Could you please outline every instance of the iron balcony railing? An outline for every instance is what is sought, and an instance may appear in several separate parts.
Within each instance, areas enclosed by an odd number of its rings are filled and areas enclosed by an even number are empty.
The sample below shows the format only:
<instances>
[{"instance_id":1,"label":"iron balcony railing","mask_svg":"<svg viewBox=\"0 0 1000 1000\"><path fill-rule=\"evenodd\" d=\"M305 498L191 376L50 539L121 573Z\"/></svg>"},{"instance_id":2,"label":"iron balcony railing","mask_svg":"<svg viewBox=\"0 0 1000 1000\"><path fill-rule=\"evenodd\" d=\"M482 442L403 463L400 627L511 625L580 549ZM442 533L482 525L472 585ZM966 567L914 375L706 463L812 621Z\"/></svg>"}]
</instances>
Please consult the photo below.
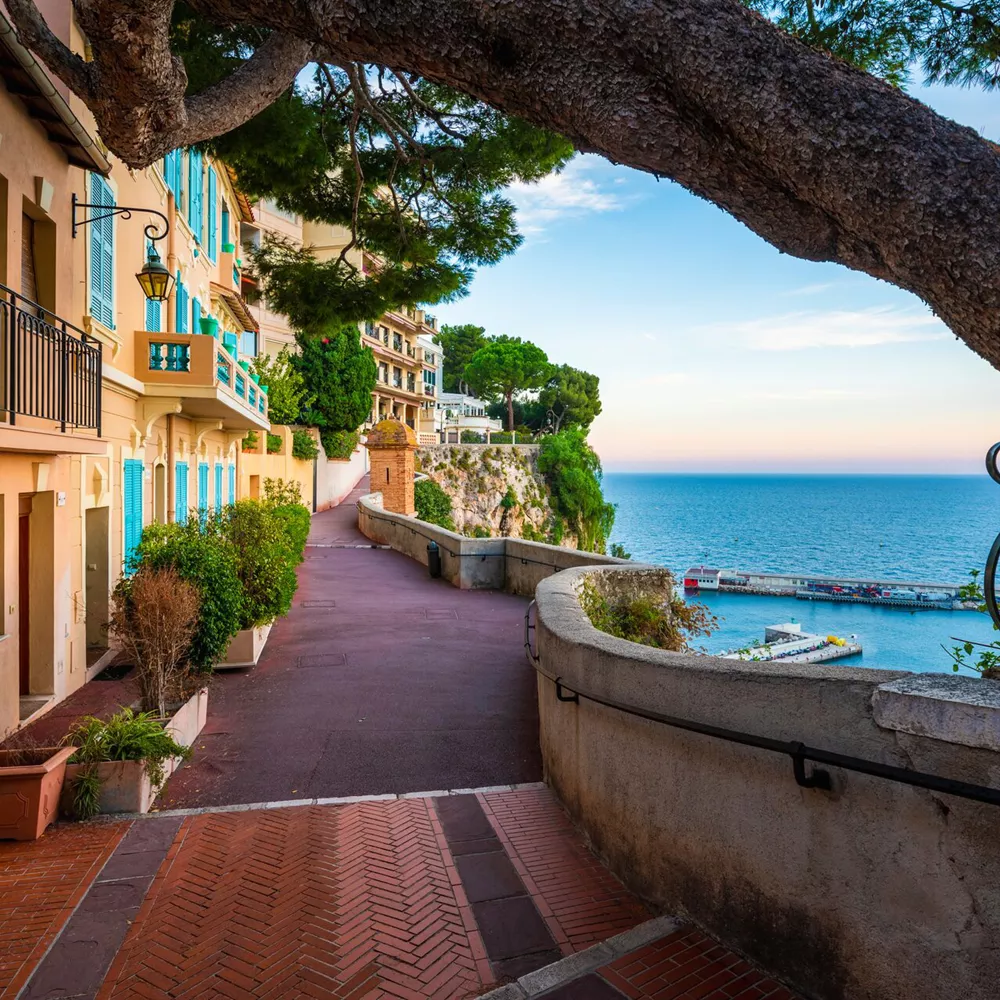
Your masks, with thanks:
<instances>
[{"instance_id":1,"label":"iron balcony railing","mask_svg":"<svg viewBox=\"0 0 1000 1000\"><path fill-rule=\"evenodd\" d=\"M102 353L100 343L88 334L4 285L0 284L0 412L5 413L8 424L15 425L18 415L57 422L63 433L68 427L94 429L101 436Z\"/></svg>"}]
</instances>

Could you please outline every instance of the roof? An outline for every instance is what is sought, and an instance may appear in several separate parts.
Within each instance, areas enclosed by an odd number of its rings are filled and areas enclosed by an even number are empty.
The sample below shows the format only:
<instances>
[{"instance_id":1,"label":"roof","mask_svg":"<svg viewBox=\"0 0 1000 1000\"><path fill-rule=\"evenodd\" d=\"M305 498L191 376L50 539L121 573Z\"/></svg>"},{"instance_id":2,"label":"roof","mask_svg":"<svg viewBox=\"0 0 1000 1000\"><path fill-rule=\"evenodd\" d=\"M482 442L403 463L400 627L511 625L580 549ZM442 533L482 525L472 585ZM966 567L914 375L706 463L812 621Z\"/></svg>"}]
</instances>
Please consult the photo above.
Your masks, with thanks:
<instances>
[{"instance_id":1,"label":"roof","mask_svg":"<svg viewBox=\"0 0 1000 1000\"><path fill-rule=\"evenodd\" d=\"M237 197L241 221L249 223L253 223L255 219L251 203L247 197L241 190L238 183L237 176L234 169L227 163L225 167L227 175Z\"/></svg>"},{"instance_id":2,"label":"roof","mask_svg":"<svg viewBox=\"0 0 1000 1000\"><path fill-rule=\"evenodd\" d=\"M250 331L260 331L259 323L250 310L247 301L234 289L228 288L216 282L210 282L211 293L221 299L242 325L242 329Z\"/></svg>"},{"instance_id":3,"label":"roof","mask_svg":"<svg viewBox=\"0 0 1000 1000\"><path fill-rule=\"evenodd\" d=\"M417 439L413 430L397 419L384 419L377 424L367 433L367 448L384 448L406 446L417 447Z\"/></svg>"},{"instance_id":4,"label":"roof","mask_svg":"<svg viewBox=\"0 0 1000 1000\"><path fill-rule=\"evenodd\" d=\"M9 92L24 104L30 116L42 126L51 142L61 148L71 164L106 175L111 172L111 164L104 152L73 112L64 97L59 93L46 70L22 44L7 18L0 12L0 74Z\"/></svg>"}]
</instances>

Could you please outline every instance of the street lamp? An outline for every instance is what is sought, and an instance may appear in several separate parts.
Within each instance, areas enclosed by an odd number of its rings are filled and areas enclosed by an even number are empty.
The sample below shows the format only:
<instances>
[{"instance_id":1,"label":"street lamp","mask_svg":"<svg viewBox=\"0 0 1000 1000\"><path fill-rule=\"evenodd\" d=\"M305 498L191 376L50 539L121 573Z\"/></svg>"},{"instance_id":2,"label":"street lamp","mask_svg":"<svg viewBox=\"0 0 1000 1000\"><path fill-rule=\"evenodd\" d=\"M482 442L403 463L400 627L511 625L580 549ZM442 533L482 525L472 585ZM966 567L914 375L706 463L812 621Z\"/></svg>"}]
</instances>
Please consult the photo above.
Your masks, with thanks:
<instances>
[{"instance_id":1,"label":"street lamp","mask_svg":"<svg viewBox=\"0 0 1000 1000\"><path fill-rule=\"evenodd\" d=\"M72 237L76 238L78 228L93 222L100 221L119 214L125 219L130 218L133 212L145 212L159 217L163 223L151 223L144 228L145 236L150 242L147 260L140 272L135 275L146 298L152 301L164 301L168 299L174 281L173 277L164 265L153 244L157 241L166 237L169 231L169 221L163 213L153 209L78 202L75 191L72 196ZM77 220L77 209L88 209L97 210L104 213Z\"/></svg>"}]
</instances>

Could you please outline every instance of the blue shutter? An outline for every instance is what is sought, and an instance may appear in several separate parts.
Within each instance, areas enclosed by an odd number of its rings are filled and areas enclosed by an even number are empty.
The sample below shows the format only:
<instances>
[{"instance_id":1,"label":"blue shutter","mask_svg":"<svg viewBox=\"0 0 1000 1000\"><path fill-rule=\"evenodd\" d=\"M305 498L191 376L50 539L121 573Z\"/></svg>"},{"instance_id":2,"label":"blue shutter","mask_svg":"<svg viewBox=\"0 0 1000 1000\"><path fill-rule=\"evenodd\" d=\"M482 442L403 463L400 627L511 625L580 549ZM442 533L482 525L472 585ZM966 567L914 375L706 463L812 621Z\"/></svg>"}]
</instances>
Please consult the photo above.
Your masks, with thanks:
<instances>
[{"instance_id":1,"label":"blue shutter","mask_svg":"<svg viewBox=\"0 0 1000 1000\"><path fill-rule=\"evenodd\" d=\"M191 334L199 334L201 331L200 326L201 310L200 301L196 298L192 298L191 303Z\"/></svg>"},{"instance_id":2,"label":"blue shutter","mask_svg":"<svg viewBox=\"0 0 1000 1000\"><path fill-rule=\"evenodd\" d=\"M215 508L218 512L223 506L223 467L220 463L216 463L214 467L215 489Z\"/></svg>"},{"instance_id":3,"label":"blue shutter","mask_svg":"<svg viewBox=\"0 0 1000 1000\"><path fill-rule=\"evenodd\" d=\"M228 466L228 503L232 504L235 503L235 492L236 468L235 464L231 463Z\"/></svg>"},{"instance_id":4,"label":"blue shutter","mask_svg":"<svg viewBox=\"0 0 1000 1000\"><path fill-rule=\"evenodd\" d=\"M188 329L188 298L187 291L181 280L181 275L179 270L176 275L175 296L175 314L176 332L181 333L186 333Z\"/></svg>"},{"instance_id":5,"label":"blue shutter","mask_svg":"<svg viewBox=\"0 0 1000 1000\"><path fill-rule=\"evenodd\" d=\"M96 320L109 328L113 328L114 218L109 215L105 218L99 218L89 225L90 243L89 289L90 313ZM103 177L97 174L91 174L91 200L94 205L110 208L115 204L110 188ZM94 215L101 215L100 209L94 209Z\"/></svg>"},{"instance_id":6,"label":"blue shutter","mask_svg":"<svg viewBox=\"0 0 1000 1000\"><path fill-rule=\"evenodd\" d=\"M208 497L209 483L209 467L207 463L201 462L198 467L198 502L199 518L203 521L207 512L209 503Z\"/></svg>"},{"instance_id":7,"label":"blue shutter","mask_svg":"<svg viewBox=\"0 0 1000 1000\"><path fill-rule=\"evenodd\" d=\"M207 236L207 255L214 262L217 255L217 230L216 226L217 204L217 180L214 168L208 167Z\"/></svg>"},{"instance_id":8,"label":"blue shutter","mask_svg":"<svg viewBox=\"0 0 1000 1000\"><path fill-rule=\"evenodd\" d=\"M223 200L221 214L221 244L224 245L230 243L229 232L230 234L230 216L227 203Z\"/></svg>"},{"instance_id":9,"label":"blue shutter","mask_svg":"<svg viewBox=\"0 0 1000 1000\"><path fill-rule=\"evenodd\" d=\"M125 459L124 464L124 531L123 572L128 573L133 571L135 554L142 536L143 520L143 461L138 459Z\"/></svg>"},{"instance_id":10,"label":"blue shutter","mask_svg":"<svg viewBox=\"0 0 1000 1000\"><path fill-rule=\"evenodd\" d=\"M175 521L180 524L186 524L188 516L188 467L187 463L180 462L175 465Z\"/></svg>"},{"instance_id":11,"label":"blue shutter","mask_svg":"<svg viewBox=\"0 0 1000 1000\"><path fill-rule=\"evenodd\" d=\"M203 242L203 188L204 184L203 163L201 154L192 149L189 153L189 169L188 173L189 189L189 201L188 222L198 243Z\"/></svg>"},{"instance_id":12,"label":"blue shutter","mask_svg":"<svg viewBox=\"0 0 1000 1000\"><path fill-rule=\"evenodd\" d=\"M145 309L145 330L152 332L161 332L161 305L160 301L147 299Z\"/></svg>"}]
</instances>

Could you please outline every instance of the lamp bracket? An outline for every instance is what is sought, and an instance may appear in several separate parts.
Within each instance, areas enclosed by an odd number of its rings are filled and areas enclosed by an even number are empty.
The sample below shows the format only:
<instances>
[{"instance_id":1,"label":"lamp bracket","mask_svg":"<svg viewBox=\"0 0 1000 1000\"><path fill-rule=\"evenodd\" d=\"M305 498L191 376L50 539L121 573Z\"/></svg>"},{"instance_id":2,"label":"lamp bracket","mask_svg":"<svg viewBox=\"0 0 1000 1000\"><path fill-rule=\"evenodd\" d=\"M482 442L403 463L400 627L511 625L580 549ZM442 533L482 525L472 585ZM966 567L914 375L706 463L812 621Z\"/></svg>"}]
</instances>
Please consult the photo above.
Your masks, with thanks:
<instances>
[{"instance_id":1,"label":"lamp bracket","mask_svg":"<svg viewBox=\"0 0 1000 1000\"><path fill-rule=\"evenodd\" d=\"M121 206L116 205L110 206L79 202L74 191L72 198L72 237L76 238L78 228L88 224L118 215L126 219L131 218L132 212L145 212L159 217L162 222L153 222L144 227L145 236L153 243L164 238L169 234L169 221L166 215L156 209ZM78 210L97 210L103 213L83 218L77 218Z\"/></svg>"}]
</instances>

